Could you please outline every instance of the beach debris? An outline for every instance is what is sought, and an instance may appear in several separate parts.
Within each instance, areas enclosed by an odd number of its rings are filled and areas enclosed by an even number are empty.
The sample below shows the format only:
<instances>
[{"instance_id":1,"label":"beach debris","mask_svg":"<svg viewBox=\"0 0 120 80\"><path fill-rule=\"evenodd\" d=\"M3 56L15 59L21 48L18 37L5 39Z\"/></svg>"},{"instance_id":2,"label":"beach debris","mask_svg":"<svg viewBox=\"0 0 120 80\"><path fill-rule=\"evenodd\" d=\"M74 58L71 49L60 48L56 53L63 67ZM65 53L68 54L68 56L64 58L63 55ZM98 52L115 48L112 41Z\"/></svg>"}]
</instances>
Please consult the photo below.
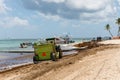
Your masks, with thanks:
<instances>
[{"instance_id":1,"label":"beach debris","mask_svg":"<svg viewBox=\"0 0 120 80\"><path fill-rule=\"evenodd\" d=\"M73 45L76 47L88 47L86 48L98 47L99 46L97 41L96 40L92 40L87 42L83 42Z\"/></svg>"}]
</instances>

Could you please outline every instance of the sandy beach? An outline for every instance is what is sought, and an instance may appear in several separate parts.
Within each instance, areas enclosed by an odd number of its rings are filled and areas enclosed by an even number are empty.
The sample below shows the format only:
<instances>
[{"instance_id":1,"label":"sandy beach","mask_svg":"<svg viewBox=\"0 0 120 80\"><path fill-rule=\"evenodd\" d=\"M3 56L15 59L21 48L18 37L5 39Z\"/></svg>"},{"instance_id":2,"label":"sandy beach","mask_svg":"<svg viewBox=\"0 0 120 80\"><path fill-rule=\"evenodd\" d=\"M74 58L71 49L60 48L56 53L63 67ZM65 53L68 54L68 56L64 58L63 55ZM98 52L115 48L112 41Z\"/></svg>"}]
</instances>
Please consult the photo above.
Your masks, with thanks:
<instances>
[{"instance_id":1,"label":"sandy beach","mask_svg":"<svg viewBox=\"0 0 120 80\"><path fill-rule=\"evenodd\" d=\"M120 0L0 0L0 80L120 80Z\"/></svg>"},{"instance_id":2,"label":"sandy beach","mask_svg":"<svg viewBox=\"0 0 120 80\"><path fill-rule=\"evenodd\" d=\"M119 80L120 78L120 61L119 63L120 57L120 40L111 40L107 41L104 41L100 43L106 45L101 45L101 46L90 49L80 50L77 54L73 54L68 56L66 56L56 62L50 61L45 61L41 62L38 64L30 64L19 67L14 68L10 70L2 72L0 72L0 79L3 80ZM119 45L116 45L117 43ZM114 43L115 45L113 45ZM111 43L113 44L110 44Z\"/></svg>"}]
</instances>

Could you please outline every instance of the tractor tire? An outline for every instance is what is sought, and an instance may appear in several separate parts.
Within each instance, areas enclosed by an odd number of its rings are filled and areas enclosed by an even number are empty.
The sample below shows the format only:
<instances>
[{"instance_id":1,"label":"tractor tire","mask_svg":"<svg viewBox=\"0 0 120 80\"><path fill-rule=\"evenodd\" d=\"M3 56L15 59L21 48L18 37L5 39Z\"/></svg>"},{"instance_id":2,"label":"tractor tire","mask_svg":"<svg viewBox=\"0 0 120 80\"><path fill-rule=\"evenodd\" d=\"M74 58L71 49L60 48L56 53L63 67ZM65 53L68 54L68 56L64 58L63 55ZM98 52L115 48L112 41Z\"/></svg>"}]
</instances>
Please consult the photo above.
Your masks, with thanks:
<instances>
[{"instance_id":1,"label":"tractor tire","mask_svg":"<svg viewBox=\"0 0 120 80\"><path fill-rule=\"evenodd\" d=\"M59 53L59 59L61 59L63 55L61 51Z\"/></svg>"},{"instance_id":2,"label":"tractor tire","mask_svg":"<svg viewBox=\"0 0 120 80\"><path fill-rule=\"evenodd\" d=\"M34 64L38 64L38 61L37 61L35 56L33 56L33 62Z\"/></svg>"},{"instance_id":3,"label":"tractor tire","mask_svg":"<svg viewBox=\"0 0 120 80\"><path fill-rule=\"evenodd\" d=\"M56 57L55 53L51 53L51 59L52 61L56 61Z\"/></svg>"},{"instance_id":4,"label":"tractor tire","mask_svg":"<svg viewBox=\"0 0 120 80\"><path fill-rule=\"evenodd\" d=\"M61 47L59 46L57 46L57 50L59 53L59 59L61 59L63 55L61 49Z\"/></svg>"}]
</instances>

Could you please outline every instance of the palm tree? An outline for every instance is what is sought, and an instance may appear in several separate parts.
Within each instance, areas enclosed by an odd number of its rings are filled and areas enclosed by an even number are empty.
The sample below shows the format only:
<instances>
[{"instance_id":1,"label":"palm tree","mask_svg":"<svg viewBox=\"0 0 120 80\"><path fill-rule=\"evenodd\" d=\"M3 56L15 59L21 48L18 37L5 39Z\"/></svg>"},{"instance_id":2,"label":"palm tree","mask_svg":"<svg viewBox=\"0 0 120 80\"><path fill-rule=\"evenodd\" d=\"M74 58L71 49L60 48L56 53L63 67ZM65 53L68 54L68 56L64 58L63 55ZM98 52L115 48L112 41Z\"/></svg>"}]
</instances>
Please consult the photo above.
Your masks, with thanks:
<instances>
[{"instance_id":1,"label":"palm tree","mask_svg":"<svg viewBox=\"0 0 120 80\"><path fill-rule=\"evenodd\" d=\"M110 25L108 23L105 27L108 32L109 30L110 35L111 35L112 38L113 36L110 30Z\"/></svg>"},{"instance_id":2,"label":"palm tree","mask_svg":"<svg viewBox=\"0 0 120 80\"><path fill-rule=\"evenodd\" d=\"M120 18L119 18L117 19L116 20L116 24L118 24L118 34L117 34L119 37L120 33Z\"/></svg>"}]
</instances>

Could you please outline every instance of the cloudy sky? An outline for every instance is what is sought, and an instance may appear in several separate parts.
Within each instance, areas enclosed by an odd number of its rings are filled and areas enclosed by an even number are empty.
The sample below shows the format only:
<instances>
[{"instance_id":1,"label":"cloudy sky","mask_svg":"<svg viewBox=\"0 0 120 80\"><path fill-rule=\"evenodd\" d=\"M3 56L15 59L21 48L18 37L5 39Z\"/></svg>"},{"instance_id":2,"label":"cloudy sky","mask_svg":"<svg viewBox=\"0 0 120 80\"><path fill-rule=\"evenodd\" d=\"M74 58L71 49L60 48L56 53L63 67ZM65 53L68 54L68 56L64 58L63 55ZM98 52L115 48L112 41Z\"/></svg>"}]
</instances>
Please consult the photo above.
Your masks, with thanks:
<instances>
[{"instance_id":1,"label":"cloudy sky","mask_svg":"<svg viewBox=\"0 0 120 80\"><path fill-rule=\"evenodd\" d=\"M105 26L106 24L110 24L111 26L111 31L115 36L117 33L117 24L116 26L115 21L119 16L120 18L120 0L0 0L0 39L13 38L43 38L68 34L72 35L74 37L88 37L105 36L109 36L109 33L105 30Z\"/></svg>"}]
</instances>

